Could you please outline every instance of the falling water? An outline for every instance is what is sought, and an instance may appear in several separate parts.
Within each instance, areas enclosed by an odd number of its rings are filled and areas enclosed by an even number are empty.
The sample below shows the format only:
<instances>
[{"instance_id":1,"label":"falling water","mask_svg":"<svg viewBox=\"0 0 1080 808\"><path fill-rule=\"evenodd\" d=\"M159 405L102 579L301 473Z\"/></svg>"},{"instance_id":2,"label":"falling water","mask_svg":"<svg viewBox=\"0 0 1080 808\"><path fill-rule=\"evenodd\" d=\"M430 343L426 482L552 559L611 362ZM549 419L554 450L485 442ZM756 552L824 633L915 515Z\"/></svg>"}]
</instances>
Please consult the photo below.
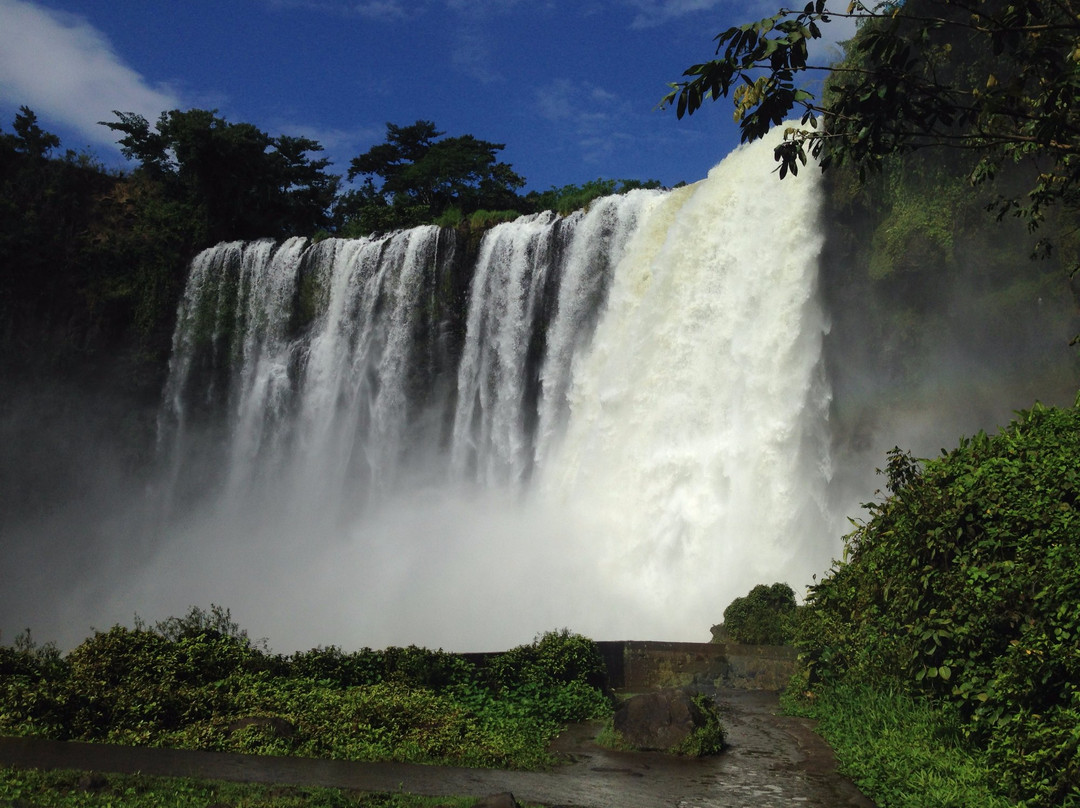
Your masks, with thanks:
<instances>
[{"instance_id":1,"label":"falling water","mask_svg":"<svg viewBox=\"0 0 1080 808\"><path fill-rule=\"evenodd\" d=\"M465 650L514 644L562 624L599 638L705 639L727 603L756 583L785 580L800 588L834 556L839 539L824 503L830 472L826 418L829 393L820 364L825 321L817 298L818 204L813 176L780 182L768 173L769 144L740 149L695 186L605 198L568 217L544 213L493 227L477 245L454 231L428 227L363 239L222 244L196 258L180 310L160 432L173 474L167 505L171 535L135 591L154 592L161 601L226 603L282 646L420 644ZM291 636L281 626L304 622Z\"/></svg>"}]
</instances>

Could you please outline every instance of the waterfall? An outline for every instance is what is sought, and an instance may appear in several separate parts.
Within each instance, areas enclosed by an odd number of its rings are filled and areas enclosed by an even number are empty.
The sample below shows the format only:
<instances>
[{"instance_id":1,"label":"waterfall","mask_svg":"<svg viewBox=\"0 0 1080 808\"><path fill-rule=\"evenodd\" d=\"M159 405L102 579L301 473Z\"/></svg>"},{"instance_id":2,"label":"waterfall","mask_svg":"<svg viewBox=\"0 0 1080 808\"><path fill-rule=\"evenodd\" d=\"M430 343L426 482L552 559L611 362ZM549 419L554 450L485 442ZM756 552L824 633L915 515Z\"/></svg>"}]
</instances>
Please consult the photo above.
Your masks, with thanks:
<instances>
[{"instance_id":1,"label":"waterfall","mask_svg":"<svg viewBox=\"0 0 1080 808\"><path fill-rule=\"evenodd\" d=\"M417 643L465 650L514 644L562 624L598 638L705 640L728 602L755 584L786 580L798 589L827 566L840 541L825 504L830 471L827 425L829 394L820 359L826 321L817 298L818 204L814 172L781 182L769 173L770 143L739 148L699 183L671 191L640 191L602 199L573 215L538 214L495 226L476 244L455 231L429 227L361 239L220 244L195 258L179 314L159 433L171 472L168 519L177 526L140 585L148 592L168 569L180 571L159 596L219 602L253 614L276 643L366 645ZM306 628L291 636L280 625L306 613ZM237 581L259 579L257 592Z\"/></svg>"}]
</instances>

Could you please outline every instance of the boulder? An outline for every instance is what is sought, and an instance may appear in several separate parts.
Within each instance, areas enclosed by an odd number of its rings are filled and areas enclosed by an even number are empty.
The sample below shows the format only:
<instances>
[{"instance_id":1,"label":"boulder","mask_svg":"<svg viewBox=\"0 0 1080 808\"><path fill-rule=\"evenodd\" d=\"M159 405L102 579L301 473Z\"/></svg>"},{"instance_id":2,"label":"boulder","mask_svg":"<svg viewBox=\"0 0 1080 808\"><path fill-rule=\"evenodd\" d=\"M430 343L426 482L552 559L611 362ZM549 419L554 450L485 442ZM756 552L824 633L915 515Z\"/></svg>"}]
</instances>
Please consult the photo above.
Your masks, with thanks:
<instances>
[{"instance_id":1,"label":"boulder","mask_svg":"<svg viewBox=\"0 0 1080 808\"><path fill-rule=\"evenodd\" d=\"M632 697L621 704L614 714L613 727L624 742L636 749L646 751L669 751L679 746L697 729L705 727L708 723L707 717L693 700L691 693L684 688L661 690Z\"/></svg>"}]
</instances>

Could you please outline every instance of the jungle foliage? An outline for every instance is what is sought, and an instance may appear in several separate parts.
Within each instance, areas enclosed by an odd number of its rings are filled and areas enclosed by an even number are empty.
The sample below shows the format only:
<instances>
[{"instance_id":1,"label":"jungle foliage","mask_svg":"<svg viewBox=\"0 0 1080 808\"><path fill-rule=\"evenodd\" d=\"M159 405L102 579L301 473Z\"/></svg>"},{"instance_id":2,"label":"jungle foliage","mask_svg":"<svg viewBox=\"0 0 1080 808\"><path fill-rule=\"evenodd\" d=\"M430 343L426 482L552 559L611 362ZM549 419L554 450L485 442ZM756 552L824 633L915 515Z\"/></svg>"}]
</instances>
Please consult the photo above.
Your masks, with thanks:
<instances>
[{"instance_id":1,"label":"jungle foliage","mask_svg":"<svg viewBox=\"0 0 1080 808\"><path fill-rule=\"evenodd\" d=\"M823 167L847 163L863 174L878 168L886 157L934 147L947 148L961 158L976 156L970 175L973 182L991 178L1006 164L1038 157L1039 166L1025 192L1002 194L995 204L1000 216L1013 212L1034 227L1041 223L1048 208L1058 204L1075 211L1078 198L1080 132L1079 9L1072 0L1022 0L918 0L872 3L855 0L842 11L830 9L827 0L813 0L801 10L783 9L768 18L727 29L715 37L717 58L689 67L661 103L675 106L678 117L696 112L705 101L731 95L743 142L755 140L790 117L801 115L802 127L790 128L775 152L781 176L798 171L813 154ZM859 27L840 64L812 61L808 44L823 37L822 27L838 17L855 19ZM815 78L827 74L824 93L813 86Z\"/></svg>"},{"instance_id":2,"label":"jungle foliage","mask_svg":"<svg viewBox=\"0 0 1080 808\"><path fill-rule=\"evenodd\" d=\"M722 625L714 627L714 633L727 640L737 643L759 645L787 645L791 639L792 625L796 610L794 591L788 584L778 582L769 586L762 584L754 586L746 596L736 598L724 609Z\"/></svg>"},{"instance_id":3,"label":"jungle foliage","mask_svg":"<svg viewBox=\"0 0 1080 808\"><path fill-rule=\"evenodd\" d=\"M229 123L211 110L164 111L152 129L147 120L138 114L114 111L118 120L101 124L124 136L119 139L124 156L139 163L138 171L156 183L170 198L189 207L195 224L209 243L225 240L311 235L329 223L328 210L338 189L339 178L327 173L328 159L313 159L308 155L322 151L322 145L308 138L284 136L273 137L246 123Z\"/></svg>"},{"instance_id":4,"label":"jungle foliage","mask_svg":"<svg viewBox=\"0 0 1080 808\"><path fill-rule=\"evenodd\" d=\"M11 646L0 646L0 733L120 744L360 760L385 760L512 768L541 768L553 762L547 746L565 723L606 716L611 710L602 659L593 641L565 630L540 635L534 642L481 661L415 647L345 652L333 646L287 655L272 654L237 627L226 610L214 607L208 612L193 608L185 618L173 618L151 627L140 623L98 631L67 655L33 643L25 633Z\"/></svg>"},{"instance_id":5,"label":"jungle foliage","mask_svg":"<svg viewBox=\"0 0 1080 808\"><path fill-rule=\"evenodd\" d=\"M8 373L44 375L76 369L90 375L99 368L93 359L107 354L117 363L121 384L145 396L157 396L186 263L204 235L192 224L188 202L169 196L161 186L140 175L121 175L103 170L92 157L70 151L54 157L60 139L41 130L33 112L24 106L14 120L13 134L0 131L0 366Z\"/></svg>"},{"instance_id":6,"label":"jungle foliage","mask_svg":"<svg viewBox=\"0 0 1080 808\"><path fill-rule=\"evenodd\" d=\"M981 432L935 459L918 461L896 448L887 455L885 499L866 505L870 517L846 537L845 558L812 589L797 624L796 642L809 666L804 699L856 686L896 690L934 706L972 749L981 750L1003 795L1028 806L1080 806L1080 610L1080 475L1075 460L1080 454L1080 408L1049 408L1036 405L993 436Z\"/></svg>"},{"instance_id":7,"label":"jungle foliage","mask_svg":"<svg viewBox=\"0 0 1080 808\"><path fill-rule=\"evenodd\" d=\"M478 139L471 135L444 138L433 122L421 120L409 126L398 126L388 122L386 141L351 160L348 176L349 181L363 175L364 183L360 190L347 192L338 203L338 215L363 232L413 226L433 221L452 207L467 215L481 209L515 209L520 203L517 192L526 182L506 163L496 161L496 154L506 146ZM377 176L380 180L379 188L373 182Z\"/></svg>"}]
</instances>

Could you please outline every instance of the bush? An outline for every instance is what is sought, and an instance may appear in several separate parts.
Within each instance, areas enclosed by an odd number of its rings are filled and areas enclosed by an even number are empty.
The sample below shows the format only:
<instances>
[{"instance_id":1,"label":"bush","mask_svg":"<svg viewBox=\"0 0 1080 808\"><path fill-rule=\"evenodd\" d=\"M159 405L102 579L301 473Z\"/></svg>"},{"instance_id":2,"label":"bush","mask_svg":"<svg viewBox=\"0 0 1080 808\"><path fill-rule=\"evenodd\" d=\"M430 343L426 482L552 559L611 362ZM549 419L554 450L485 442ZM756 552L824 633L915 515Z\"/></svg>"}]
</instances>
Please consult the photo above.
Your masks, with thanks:
<instances>
[{"instance_id":1,"label":"bush","mask_svg":"<svg viewBox=\"0 0 1080 808\"><path fill-rule=\"evenodd\" d=\"M1005 808L1012 803L995 791L994 778L986 753L973 748L965 742L956 714L883 681L872 685L847 683L815 689L813 698L805 698L804 682L798 682L781 698L786 710L817 720L816 729L834 749L843 771L877 804L894 808L926 808L930 806Z\"/></svg>"},{"instance_id":2,"label":"bush","mask_svg":"<svg viewBox=\"0 0 1080 808\"><path fill-rule=\"evenodd\" d=\"M333 646L287 656L272 656L252 643L225 610L213 606L209 612L193 608L185 618L170 618L149 629L138 619L135 627L97 631L64 659L52 646L38 648L23 634L13 648L0 647L0 732L92 741L271 754L290 754L361 760L390 760L467 765L536 768L553 762L547 746L565 723L609 714L610 704L602 689L604 666L594 642L566 630L548 633L504 655L489 669L482 671L462 656L415 647L346 653Z\"/></svg>"},{"instance_id":3,"label":"bush","mask_svg":"<svg viewBox=\"0 0 1080 808\"><path fill-rule=\"evenodd\" d=\"M778 582L770 586L759 584L752 588L748 595L733 600L723 613L724 621L718 633L737 643L760 645L782 645L790 642L792 633L791 622L796 608L794 592L788 584Z\"/></svg>"},{"instance_id":4,"label":"bush","mask_svg":"<svg viewBox=\"0 0 1080 808\"><path fill-rule=\"evenodd\" d=\"M704 725L694 729L687 738L671 751L676 754L689 757L701 757L720 753L725 748L726 742L724 729L716 702L704 694L699 694L693 697L694 704L698 707L705 719Z\"/></svg>"},{"instance_id":5,"label":"bush","mask_svg":"<svg viewBox=\"0 0 1080 808\"><path fill-rule=\"evenodd\" d=\"M846 538L846 559L810 592L806 617L800 621L798 643L811 668L810 686L858 682L893 681L956 712L962 731L970 742L985 750L998 779L1011 797L1031 806L1080 805L1080 492L1080 410L1035 406L993 437L980 433L938 458L920 463L898 449L890 451L886 470L888 498L867 506L871 517Z\"/></svg>"}]
</instances>

